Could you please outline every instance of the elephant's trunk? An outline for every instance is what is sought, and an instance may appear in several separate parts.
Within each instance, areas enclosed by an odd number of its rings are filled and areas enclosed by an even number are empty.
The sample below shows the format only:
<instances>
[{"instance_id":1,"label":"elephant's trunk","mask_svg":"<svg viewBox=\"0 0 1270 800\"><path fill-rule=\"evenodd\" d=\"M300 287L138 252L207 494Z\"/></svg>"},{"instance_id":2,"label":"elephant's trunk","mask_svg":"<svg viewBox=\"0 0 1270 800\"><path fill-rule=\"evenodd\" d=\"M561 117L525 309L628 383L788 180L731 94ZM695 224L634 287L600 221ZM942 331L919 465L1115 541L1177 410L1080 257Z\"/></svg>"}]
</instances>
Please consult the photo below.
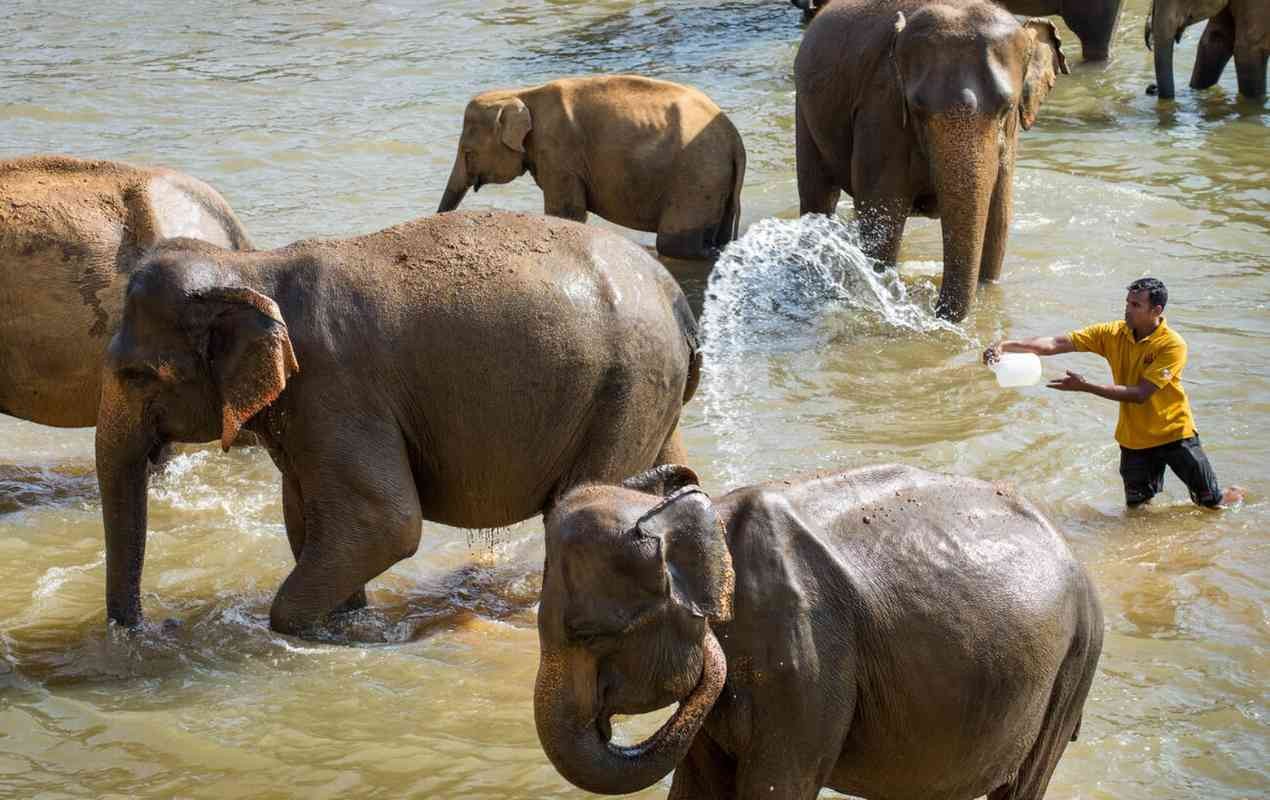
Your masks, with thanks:
<instances>
[{"instance_id":1,"label":"elephant's trunk","mask_svg":"<svg viewBox=\"0 0 1270 800\"><path fill-rule=\"evenodd\" d=\"M470 185L470 179L465 168L465 159L463 153L459 151L438 208L438 214L454 210L458 207L466 194Z\"/></svg>"},{"instance_id":2,"label":"elephant's trunk","mask_svg":"<svg viewBox=\"0 0 1270 800\"><path fill-rule=\"evenodd\" d=\"M105 533L106 563L106 599L108 619L121 625L134 626L141 622L140 586L146 539L148 472L148 457L155 443L135 404L129 404L119 380L108 366L103 371L103 384L96 431L96 463Z\"/></svg>"},{"instance_id":3,"label":"elephant's trunk","mask_svg":"<svg viewBox=\"0 0 1270 800\"><path fill-rule=\"evenodd\" d=\"M1157 96L1162 99L1172 99L1175 95L1175 86L1173 72L1173 54L1175 39L1178 34L1179 26L1172 13L1166 8L1160 8L1160 3L1154 3L1150 23L1148 45L1153 44Z\"/></svg>"},{"instance_id":4,"label":"elephant's trunk","mask_svg":"<svg viewBox=\"0 0 1270 800\"><path fill-rule=\"evenodd\" d=\"M539 739L550 761L566 779L587 791L603 794L626 794L646 788L665 776L683 759L725 684L727 670L722 648L707 627L703 644L704 656L701 676L696 686L659 730L644 742L628 747L616 745L609 740L608 719L600 708L594 670L570 670L567 657L559 653L543 650L535 688L535 718Z\"/></svg>"},{"instance_id":5,"label":"elephant's trunk","mask_svg":"<svg viewBox=\"0 0 1270 800\"><path fill-rule=\"evenodd\" d=\"M939 316L955 322L964 319L973 301L978 283L989 210L1000 164L1003 132L994 116L965 110L932 114L926 132L940 209L944 262L942 283L936 310Z\"/></svg>"}]
</instances>

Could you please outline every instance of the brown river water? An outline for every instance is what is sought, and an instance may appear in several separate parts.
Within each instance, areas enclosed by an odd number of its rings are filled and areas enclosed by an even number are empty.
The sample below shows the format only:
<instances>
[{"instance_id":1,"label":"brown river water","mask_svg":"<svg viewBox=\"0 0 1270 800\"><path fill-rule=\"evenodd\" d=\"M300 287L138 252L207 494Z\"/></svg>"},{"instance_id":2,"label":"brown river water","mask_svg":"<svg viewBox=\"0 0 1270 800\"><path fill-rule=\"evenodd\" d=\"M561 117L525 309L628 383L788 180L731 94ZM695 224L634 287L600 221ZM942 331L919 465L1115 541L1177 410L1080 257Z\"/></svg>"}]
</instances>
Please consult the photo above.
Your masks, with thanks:
<instances>
[{"instance_id":1,"label":"brown river water","mask_svg":"<svg viewBox=\"0 0 1270 800\"><path fill-rule=\"evenodd\" d=\"M706 268L672 264L707 326L707 373L685 417L687 447L710 492L770 477L891 460L1016 484L1050 514L1094 575L1106 611L1106 643L1080 735L1058 768L1049 796L1088 798L1252 798L1269 794L1270 369L1270 110L1236 96L1233 64L1214 91L1185 89L1200 27L1192 28L1177 52L1178 101L1162 105L1142 91L1153 75L1141 32L1149 1L1126 0L1110 64L1086 66L1066 29L1072 66L1021 143L1015 221L1001 284L984 289L970 318L954 327L930 316L941 256L937 223L911 221L898 274L872 275L837 223L796 221L791 67L801 33L797 13L781 0L604 0L138 3L10 0L0 6L0 158L41 151L174 165L220 188L261 246L375 230L435 210L452 159L465 100L479 90L592 72L636 72L698 85L731 114L749 148L742 241L720 261L708 290ZM287 639L267 630L269 600L290 567L275 469L262 451L187 447L153 485L143 600L151 625L132 637L105 627L103 545L90 430L53 430L0 417L0 798L582 797L549 766L535 738L530 695L539 651L533 617L543 555L541 520L482 534L427 525L420 553L372 583L366 620L393 643L345 647ZM1191 346L1185 378L1206 448L1221 479L1248 487L1245 505L1219 514L1194 508L1173 476L1152 508L1130 513L1122 507L1112 402L1035 387L1001 390L976 358L998 337L1053 333L1121 316L1125 284L1150 272L1170 286L1169 320ZM469 196L467 205L540 210L540 195L528 177ZM1047 376L1069 367L1107 378L1101 359L1071 355L1045 363ZM656 717L619 723L627 740L651 730ZM668 780L637 796L664 797Z\"/></svg>"}]
</instances>

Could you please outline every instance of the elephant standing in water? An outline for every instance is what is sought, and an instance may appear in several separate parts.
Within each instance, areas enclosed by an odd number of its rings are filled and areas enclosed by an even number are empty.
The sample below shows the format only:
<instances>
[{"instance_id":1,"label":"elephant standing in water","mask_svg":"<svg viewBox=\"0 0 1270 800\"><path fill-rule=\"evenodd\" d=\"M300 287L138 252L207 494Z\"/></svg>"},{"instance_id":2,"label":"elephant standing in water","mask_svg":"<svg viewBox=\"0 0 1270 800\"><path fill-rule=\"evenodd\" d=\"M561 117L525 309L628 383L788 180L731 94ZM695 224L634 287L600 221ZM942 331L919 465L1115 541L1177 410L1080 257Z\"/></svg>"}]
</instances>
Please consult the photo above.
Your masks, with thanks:
<instances>
[{"instance_id":1,"label":"elephant standing in water","mask_svg":"<svg viewBox=\"0 0 1270 800\"><path fill-rule=\"evenodd\" d=\"M0 413L51 426L80 427L95 425L98 406L101 364L106 345L120 323L125 283L146 250L164 238L180 236L203 240L231 249L251 249L251 241L226 201L209 185L175 170L51 155L0 161Z\"/></svg>"},{"instance_id":2,"label":"elephant standing in water","mask_svg":"<svg viewBox=\"0 0 1270 800\"><path fill-rule=\"evenodd\" d=\"M190 240L173 240L155 247L130 280L120 329L107 350L96 442L105 531L108 617L124 625L138 624L147 511L147 456L169 441L231 443L243 427L257 434L281 472L285 526L297 564L274 597L269 624L278 632L302 634L335 610L364 606L364 584L417 549L423 518L459 527L503 527L540 513L572 485L609 480L684 456L677 428L681 407L695 391L700 367L695 322L679 287L661 265L637 245L613 233L563 220L507 213L450 213L347 240L307 240L270 252L236 253Z\"/></svg>"},{"instance_id":3,"label":"elephant standing in water","mask_svg":"<svg viewBox=\"0 0 1270 800\"><path fill-rule=\"evenodd\" d=\"M996 280L1000 275L1013 208L1013 179L1019 126L1030 129L1059 72L1069 72L1053 23L1037 18L1021 23L1001 7L982 0L835 0L809 24L795 60L797 176L801 213L834 213L842 190L852 196L866 254L889 264L896 260L907 217L912 214L942 218L944 270L937 310L941 316L958 322L969 312L979 280Z\"/></svg>"},{"instance_id":4,"label":"elephant standing in water","mask_svg":"<svg viewBox=\"0 0 1270 800\"><path fill-rule=\"evenodd\" d=\"M486 183L508 183L528 171L543 191L545 213L584 222L589 211L626 228L657 233L656 248L661 255L686 259L709 259L737 235L746 157L740 134L718 106L697 89L639 76L620 75L564 79L525 89L484 92L471 100L466 109L456 159L439 208L440 213L457 208L469 187L477 190Z\"/></svg>"},{"instance_id":5,"label":"elephant standing in water","mask_svg":"<svg viewBox=\"0 0 1270 800\"><path fill-rule=\"evenodd\" d=\"M613 486L585 486L566 494L546 518L546 558L539 614L540 662L534 699L538 737L552 763L568 780L589 791L618 794L640 790L674 770L671 800L742 798L810 800L825 786L853 796L876 799L1040 800L1066 745L1075 738L1101 650L1102 614L1094 586L1061 537L1030 503L993 484L893 465L743 488L711 503L689 469L669 465ZM652 738L628 748L611 743L611 715L645 713L679 702L679 708Z\"/></svg>"},{"instance_id":6,"label":"elephant standing in water","mask_svg":"<svg viewBox=\"0 0 1270 800\"><path fill-rule=\"evenodd\" d=\"M1109 56L1111 41L1117 26L1122 0L995 0L1012 14L1028 16L1060 16L1081 42L1083 60L1088 61L1105 61ZM790 0L793 5L803 10L805 19L810 19L831 0Z\"/></svg>"},{"instance_id":7,"label":"elephant standing in water","mask_svg":"<svg viewBox=\"0 0 1270 800\"><path fill-rule=\"evenodd\" d=\"M1153 47L1156 83L1147 90L1164 99L1174 98L1173 47L1187 26L1204 19L1209 20L1199 42L1190 82L1192 89L1207 89L1216 84L1230 59L1234 57L1239 93L1250 98L1263 98L1266 94L1267 61L1270 56L1270 0L1154 0L1145 28L1145 38L1148 49Z\"/></svg>"}]
</instances>

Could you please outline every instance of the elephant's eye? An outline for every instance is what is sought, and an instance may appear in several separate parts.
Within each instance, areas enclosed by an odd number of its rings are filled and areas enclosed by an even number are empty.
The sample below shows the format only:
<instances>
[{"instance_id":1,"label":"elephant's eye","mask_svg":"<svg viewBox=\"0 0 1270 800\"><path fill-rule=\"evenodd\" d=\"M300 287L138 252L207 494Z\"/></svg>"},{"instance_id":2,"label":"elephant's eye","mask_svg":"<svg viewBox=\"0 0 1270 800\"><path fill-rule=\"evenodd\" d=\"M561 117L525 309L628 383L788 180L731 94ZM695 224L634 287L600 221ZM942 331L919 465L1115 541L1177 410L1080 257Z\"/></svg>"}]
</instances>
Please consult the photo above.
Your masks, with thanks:
<instances>
[{"instance_id":1,"label":"elephant's eye","mask_svg":"<svg viewBox=\"0 0 1270 800\"><path fill-rule=\"evenodd\" d=\"M141 365L134 365L119 369L117 373L120 379L126 382L137 384L146 384L159 380L158 374L152 367Z\"/></svg>"}]
</instances>

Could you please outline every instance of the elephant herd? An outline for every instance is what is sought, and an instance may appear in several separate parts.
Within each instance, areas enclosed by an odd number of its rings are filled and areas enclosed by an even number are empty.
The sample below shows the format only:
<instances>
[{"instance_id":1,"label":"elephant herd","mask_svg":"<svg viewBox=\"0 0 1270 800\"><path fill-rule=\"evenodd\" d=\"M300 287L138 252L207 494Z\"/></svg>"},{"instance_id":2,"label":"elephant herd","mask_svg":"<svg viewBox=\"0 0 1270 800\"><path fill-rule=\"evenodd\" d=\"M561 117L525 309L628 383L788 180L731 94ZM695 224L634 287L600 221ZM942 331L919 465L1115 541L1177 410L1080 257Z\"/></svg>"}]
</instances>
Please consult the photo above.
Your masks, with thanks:
<instances>
[{"instance_id":1,"label":"elephant herd","mask_svg":"<svg viewBox=\"0 0 1270 800\"><path fill-rule=\"evenodd\" d=\"M637 791L674 772L671 798L813 798L823 786L864 797L1041 798L1067 743L1076 737L1101 648L1102 618L1094 586L1059 534L1032 505L1004 486L891 465L743 487L713 501L700 488L678 428L704 370L696 320L677 282L643 247L584 222L588 213L655 235L662 256L709 259L737 236L746 156L740 132L701 91L637 76L594 76L476 95L469 103L439 213L357 238L307 240L261 252L227 203L211 186L174 170L43 155L0 161L0 412L50 426L94 426L105 537L107 618L123 627L140 625L149 469L170 442L259 443L281 472L283 517L296 565L274 596L269 626L284 634L309 635L366 605L365 584L418 549L423 521L492 529L544 514L546 557L538 619L541 654L533 701L538 737L551 763L574 784L603 794ZM795 148L801 212L833 213L842 190L852 196L866 253L893 263L908 215L942 217L945 268L937 310L955 321L967 315L978 282L999 276L1010 222L1018 128L1028 129L1067 63L1054 25L978 0L795 0L812 18L795 61ZM1250 32L1264 34L1265 15L1235 1L1212 13L1204 81L1234 52L1242 92L1264 93L1265 47L1248 56ZM1119 0L1055 4L1017 0L1008 9L1064 15L1091 59L1106 58ZM455 211L468 190L513 180L527 171L543 191L545 215ZM679 708L647 742L614 744L610 718L675 705ZM1156 47L1198 16L1156 0Z\"/></svg>"}]
</instances>

